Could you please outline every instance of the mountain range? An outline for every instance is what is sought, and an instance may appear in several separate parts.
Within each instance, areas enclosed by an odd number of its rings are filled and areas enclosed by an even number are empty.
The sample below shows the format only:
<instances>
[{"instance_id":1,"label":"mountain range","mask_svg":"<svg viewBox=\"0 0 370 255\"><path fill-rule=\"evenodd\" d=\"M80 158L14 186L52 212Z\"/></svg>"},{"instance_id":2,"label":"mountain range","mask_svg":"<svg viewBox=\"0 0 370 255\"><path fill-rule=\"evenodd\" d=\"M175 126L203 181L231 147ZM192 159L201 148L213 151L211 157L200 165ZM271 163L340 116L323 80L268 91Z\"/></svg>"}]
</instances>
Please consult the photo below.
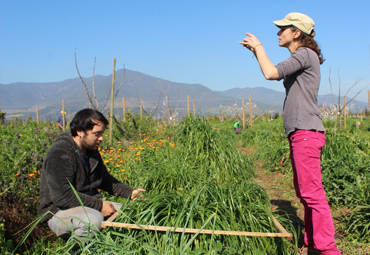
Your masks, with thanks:
<instances>
[{"instance_id":1,"label":"mountain range","mask_svg":"<svg viewBox=\"0 0 370 255\"><path fill-rule=\"evenodd\" d=\"M116 90L122 85L115 100L115 111L122 112L123 102L121 98L125 97L126 107L136 111L140 108L140 100L147 112L159 106L159 111L164 102L169 102L171 108L181 112L187 112L187 96L190 96L190 107L192 110L194 100L197 109L204 113L215 114L236 103L240 106L243 98L248 103L250 92L252 100L260 110L272 109L281 113L284 99L286 93L260 87L254 88L234 88L224 91L214 91L200 84L191 84L179 83L147 75L143 73L126 69L120 69L115 72L115 86ZM62 106L62 100L64 100L67 113L71 114L78 110L89 106L89 101L84 84L79 77L58 82L38 83L24 83L0 84L0 109L6 112L8 116L15 112L20 111L27 115L35 116L36 106L39 105L40 115L47 119L55 119ZM100 108L104 105L110 93L112 82L112 75L105 76L97 75L93 77L81 77L88 88L90 95L92 91L92 86L94 83L94 91ZM318 104L333 104L333 95L318 95ZM368 104L353 100L358 111ZM107 102L108 107L111 102Z\"/></svg>"}]
</instances>

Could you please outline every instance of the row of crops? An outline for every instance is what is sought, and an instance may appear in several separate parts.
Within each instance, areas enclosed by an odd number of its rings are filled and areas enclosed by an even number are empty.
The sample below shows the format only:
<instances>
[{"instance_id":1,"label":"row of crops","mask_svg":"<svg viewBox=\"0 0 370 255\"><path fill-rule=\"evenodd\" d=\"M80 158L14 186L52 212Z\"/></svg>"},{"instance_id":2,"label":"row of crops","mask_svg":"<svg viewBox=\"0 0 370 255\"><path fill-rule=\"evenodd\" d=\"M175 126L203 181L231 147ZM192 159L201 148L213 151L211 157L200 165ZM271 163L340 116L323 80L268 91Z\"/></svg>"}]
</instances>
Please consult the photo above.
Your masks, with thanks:
<instances>
[{"instance_id":1,"label":"row of crops","mask_svg":"<svg viewBox=\"0 0 370 255\"><path fill-rule=\"evenodd\" d=\"M115 120L113 144L109 145L106 138L99 149L103 159L112 175L133 187L139 187L147 190L143 197L134 201L113 197L103 192L104 199L123 203L122 211L115 221L124 223L218 230L229 230L255 232L279 232L273 222L273 215L296 239L292 242L283 238L206 235L150 231L116 228L104 229L93 239L81 244L82 254L242 254L296 254L299 231L281 213L271 212L270 200L264 189L253 182L254 175L253 161L260 160L272 171L282 171L288 178L291 173L288 144L283 134L282 123L278 121L256 123L255 128L246 130L240 135L233 134L232 124L215 122L211 125L204 119L187 118L175 125L165 125L155 120L141 120L137 115L125 122ZM0 248L3 255L15 251L28 254L62 254L72 247L76 241L72 238L66 242L56 237L48 230L47 225L37 224L37 212L40 175L44 155L57 136L56 126L49 122L38 124L32 121L24 125L0 126L0 162L0 197ZM335 133L329 128L327 134L327 144L322 154L323 180L331 206L347 207L352 210L342 221L342 227L350 239L366 243L369 238L368 230L370 219L369 170L369 138L366 131L359 131L353 128ZM250 159L236 149L236 141L241 141L244 147L257 147L256 153Z\"/></svg>"}]
</instances>

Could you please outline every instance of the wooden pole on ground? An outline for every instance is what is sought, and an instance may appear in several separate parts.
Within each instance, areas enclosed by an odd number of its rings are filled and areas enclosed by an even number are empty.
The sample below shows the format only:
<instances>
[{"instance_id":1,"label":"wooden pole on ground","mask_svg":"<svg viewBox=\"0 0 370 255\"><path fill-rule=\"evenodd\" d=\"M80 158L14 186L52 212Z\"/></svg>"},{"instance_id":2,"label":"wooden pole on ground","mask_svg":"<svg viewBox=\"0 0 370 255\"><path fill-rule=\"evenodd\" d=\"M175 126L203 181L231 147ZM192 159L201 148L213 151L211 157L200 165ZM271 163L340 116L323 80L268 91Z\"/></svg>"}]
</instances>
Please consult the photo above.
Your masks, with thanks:
<instances>
[{"instance_id":1,"label":"wooden pole on ground","mask_svg":"<svg viewBox=\"0 0 370 255\"><path fill-rule=\"evenodd\" d=\"M109 145L112 145L112 140L113 128L113 124L114 106L114 100L115 82L115 74L116 62L116 58L113 58L113 65L112 82L111 99L111 103L110 116L109 135Z\"/></svg>"},{"instance_id":2,"label":"wooden pole on ground","mask_svg":"<svg viewBox=\"0 0 370 255\"><path fill-rule=\"evenodd\" d=\"M346 96L344 96L344 110L343 108L344 112L344 128L345 130L347 126L346 123Z\"/></svg>"},{"instance_id":3,"label":"wooden pole on ground","mask_svg":"<svg viewBox=\"0 0 370 255\"><path fill-rule=\"evenodd\" d=\"M249 99L250 113L250 117L251 129L253 129L253 117L252 106L251 95L249 92Z\"/></svg>"},{"instance_id":4,"label":"wooden pole on ground","mask_svg":"<svg viewBox=\"0 0 370 255\"><path fill-rule=\"evenodd\" d=\"M66 122L65 115L65 103L63 98L62 102L62 106L63 116L63 131L65 131Z\"/></svg>"},{"instance_id":5,"label":"wooden pole on ground","mask_svg":"<svg viewBox=\"0 0 370 255\"><path fill-rule=\"evenodd\" d=\"M195 100L193 100L193 113L194 117L193 115L194 119L196 119L196 115L195 104Z\"/></svg>"},{"instance_id":6,"label":"wooden pole on ground","mask_svg":"<svg viewBox=\"0 0 370 255\"><path fill-rule=\"evenodd\" d=\"M242 99L242 103L243 107L242 105L243 113L243 131L245 128L245 107L244 98Z\"/></svg>"},{"instance_id":7,"label":"wooden pole on ground","mask_svg":"<svg viewBox=\"0 0 370 255\"><path fill-rule=\"evenodd\" d=\"M188 233L210 234L227 235L247 236L270 237L284 237L288 240L293 240L293 234L287 232L285 229L278 221L273 215L273 222L276 227L281 233L268 233L254 232L234 231L212 230L206 230L186 228L178 228L162 226L140 225L123 223L119 223L113 222L115 218L119 215L119 211L117 211L105 221L101 222L101 228L112 227L117 227L133 229L140 229L156 231L166 231L168 230L172 232L183 233L181 232Z\"/></svg>"},{"instance_id":8,"label":"wooden pole on ground","mask_svg":"<svg viewBox=\"0 0 370 255\"><path fill-rule=\"evenodd\" d=\"M123 121L126 122L126 115L125 117L126 110L126 106L125 99L123 96Z\"/></svg>"},{"instance_id":9,"label":"wooden pole on ground","mask_svg":"<svg viewBox=\"0 0 370 255\"><path fill-rule=\"evenodd\" d=\"M190 117L190 97L191 96L187 95L187 105L188 113L188 117Z\"/></svg>"},{"instance_id":10,"label":"wooden pole on ground","mask_svg":"<svg viewBox=\"0 0 370 255\"><path fill-rule=\"evenodd\" d=\"M36 113L37 123L38 125L39 123L39 106L37 105Z\"/></svg>"}]
</instances>

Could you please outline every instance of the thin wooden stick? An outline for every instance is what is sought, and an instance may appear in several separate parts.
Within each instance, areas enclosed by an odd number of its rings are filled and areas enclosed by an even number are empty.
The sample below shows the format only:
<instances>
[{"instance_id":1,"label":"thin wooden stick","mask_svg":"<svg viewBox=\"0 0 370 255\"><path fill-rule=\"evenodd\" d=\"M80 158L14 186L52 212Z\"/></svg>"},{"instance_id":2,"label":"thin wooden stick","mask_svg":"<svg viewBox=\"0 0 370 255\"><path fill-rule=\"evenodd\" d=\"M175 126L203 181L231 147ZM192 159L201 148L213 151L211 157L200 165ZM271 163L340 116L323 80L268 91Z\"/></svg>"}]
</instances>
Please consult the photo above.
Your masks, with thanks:
<instances>
[{"instance_id":1,"label":"thin wooden stick","mask_svg":"<svg viewBox=\"0 0 370 255\"><path fill-rule=\"evenodd\" d=\"M114 222L112 221L119 215L119 211L117 211L112 215L105 221L102 222L108 222L106 223L110 222Z\"/></svg>"},{"instance_id":2,"label":"thin wooden stick","mask_svg":"<svg viewBox=\"0 0 370 255\"><path fill-rule=\"evenodd\" d=\"M101 225L102 228L111 227L115 227L135 229L142 229L156 231L166 231L168 230L172 232L183 233L181 232L188 233L210 234L221 235L228 235L245 236L249 236L272 237L281 237L292 238L294 234L284 233L266 233L254 232L234 231L212 230L206 230L186 228L178 228L161 226L141 225L122 223L103 221Z\"/></svg>"},{"instance_id":3,"label":"thin wooden stick","mask_svg":"<svg viewBox=\"0 0 370 255\"><path fill-rule=\"evenodd\" d=\"M274 224L278 229L281 233L286 234L288 234L291 236L287 237L287 240L293 240L293 234L289 234L284 227L280 224L278 220L273 216L272 216Z\"/></svg>"}]
</instances>

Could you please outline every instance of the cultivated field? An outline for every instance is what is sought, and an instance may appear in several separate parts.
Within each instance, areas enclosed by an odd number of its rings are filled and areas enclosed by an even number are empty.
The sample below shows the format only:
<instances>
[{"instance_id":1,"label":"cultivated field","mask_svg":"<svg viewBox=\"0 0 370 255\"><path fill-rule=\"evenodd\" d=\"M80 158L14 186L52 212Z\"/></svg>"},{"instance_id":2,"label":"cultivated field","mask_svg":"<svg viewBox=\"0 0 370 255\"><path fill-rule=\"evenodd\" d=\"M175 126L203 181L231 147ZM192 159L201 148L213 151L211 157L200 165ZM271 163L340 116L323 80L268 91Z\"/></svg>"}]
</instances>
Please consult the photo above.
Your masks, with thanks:
<instances>
[{"instance_id":1,"label":"cultivated field","mask_svg":"<svg viewBox=\"0 0 370 255\"><path fill-rule=\"evenodd\" d=\"M280 233L273 221L274 216L290 234L294 235L294 241L279 237L263 237L191 234L140 230L111 227L102 230L95 238L81 244L81 254L280 254L296 254L302 243L303 229L300 212L300 205L293 203L295 195L291 182L292 175L290 166L288 142L285 138L281 120L255 122L253 129L247 128L239 135L233 134L234 119L221 121L215 116L208 118L186 118L176 124L146 119L139 116L128 116L127 121L115 121L112 146L106 138L100 148L101 155L112 175L133 187L145 188L148 192L142 197L134 201L114 197L102 191L104 199L122 203L123 207L115 222L184 228L271 233ZM67 242L54 236L45 224L38 224L37 212L40 174L44 155L59 133L54 123L29 121L26 125L14 119L8 126L0 125L1 196L0 207L1 226L0 231L0 248L2 254L20 253L25 254L64 254L77 242L73 235ZM358 130L355 123L358 119L348 119L347 130L334 130L334 122L325 122L327 143L322 153L323 182L332 211L336 229L336 241L344 254L369 254L370 226L370 157L370 121L364 118ZM291 205L283 206L288 200Z\"/></svg>"}]
</instances>

